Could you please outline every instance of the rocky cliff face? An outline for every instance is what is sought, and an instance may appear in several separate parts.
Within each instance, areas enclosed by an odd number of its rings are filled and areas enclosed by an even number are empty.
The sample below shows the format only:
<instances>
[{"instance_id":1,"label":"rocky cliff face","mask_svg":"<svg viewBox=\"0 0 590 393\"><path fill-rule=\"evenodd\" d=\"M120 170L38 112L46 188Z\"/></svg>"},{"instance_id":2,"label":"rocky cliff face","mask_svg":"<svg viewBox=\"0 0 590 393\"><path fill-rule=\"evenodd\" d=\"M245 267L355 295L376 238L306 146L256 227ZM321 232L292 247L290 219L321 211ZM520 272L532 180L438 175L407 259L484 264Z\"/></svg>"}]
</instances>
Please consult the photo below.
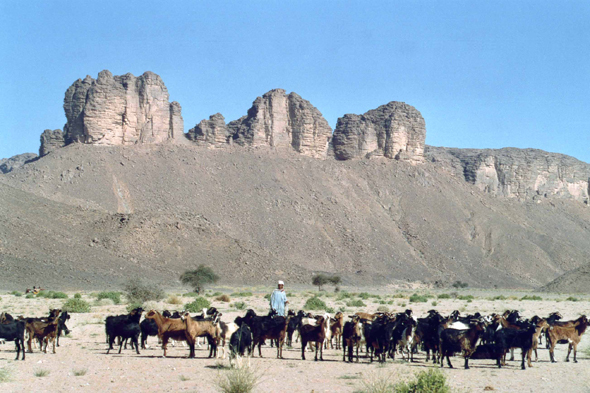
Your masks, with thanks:
<instances>
[{"instance_id":1,"label":"rocky cliff face","mask_svg":"<svg viewBox=\"0 0 590 393\"><path fill-rule=\"evenodd\" d=\"M438 163L446 169L476 186L481 190L490 194L512 198L525 199L537 199L546 197L555 198L564 198L587 202L589 197L590 165L569 156L555 153L549 153L541 150L508 148L500 149L462 149L435 147L428 146L427 151L428 160Z\"/></svg>"},{"instance_id":2,"label":"rocky cliff face","mask_svg":"<svg viewBox=\"0 0 590 393\"><path fill-rule=\"evenodd\" d=\"M320 112L315 107L295 93L286 94L285 90L279 89L274 89L255 100L247 115L237 120L230 122L228 126L231 137L234 142L241 145L254 147L263 146L269 146L277 148L291 148L300 153L308 156L320 158L326 157L332 132L331 128Z\"/></svg>"},{"instance_id":3,"label":"rocky cliff face","mask_svg":"<svg viewBox=\"0 0 590 393\"><path fill-rule=\"evenodd\" d=\"M200 145L204 145L216 147L221 147L227 144L228 134L228 126L226 125L224 116L218 113L210 116L209 120L203 120L188 132L187 137L190 140Z\"/></svg>"},{"instance_id":4,"label":"rocky cliff face","mask_svg":"<svg viewBox=\"0 0 590 393\"><path fill-rule=\"evenodd\" d=\"M387 158L419 163L423 161L426 132L425 122L420 112L413 107L402 102L393 101L361 115L348 114L338 119L336 128L333 137L333 144L334 154L337 159L344 160L361 157L383 156Z\"/></svg>"},{"instance_id":5,"label":"rocky cliff face","mask_svg":"<svg viewBox=\"0 0 590 393\"><path fill-rule=\"evenodd\" d=\"M37 158L37 155L33 153L25 153L17 155L9 158L0 159L0 173L5 174L10 172L22 166L28 162Z\"/></svg>"},{"instance_id":6,"label":"rocky cliff face","mask_svg":"<svg viewBox=\"0 0 590 393\"><path fill-rule=\"evenodd\" d=\"M64 107L67 120L64 130L66 144L74 142L109 145L129 145L139 143L159 143L183 136L183 123L180 106L177 102L169 103L169 94L161 78L152 72L146 72L138 78L129 73L121 76L114 76L107 70L100 72L96 80L88 76L83 80L79 79L65 92Z\"/></svg>"},{"instance_id":7,"label":"rocky cliff face","mask_svg":"<svg viewBox=\"0 0 590 393\"><path fill-rule=\"evenodd\" d=\"M39 152L39 156L42 157L61 147L65 146L64 136L62 130L58 129L54 130L47 129L40 135L40 140L41 144Z\"/></svg>"}]
</instances>

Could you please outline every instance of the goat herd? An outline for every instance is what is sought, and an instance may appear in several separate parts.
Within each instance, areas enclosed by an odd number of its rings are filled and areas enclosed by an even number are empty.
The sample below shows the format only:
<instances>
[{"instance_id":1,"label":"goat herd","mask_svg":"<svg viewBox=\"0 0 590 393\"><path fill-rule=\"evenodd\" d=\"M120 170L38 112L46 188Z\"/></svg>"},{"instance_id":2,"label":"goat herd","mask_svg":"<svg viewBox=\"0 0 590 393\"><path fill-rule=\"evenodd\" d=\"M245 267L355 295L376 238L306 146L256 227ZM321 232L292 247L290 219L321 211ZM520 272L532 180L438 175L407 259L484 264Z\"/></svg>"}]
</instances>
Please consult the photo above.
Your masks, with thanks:
<instances>
[{"instance_id":1,"label":"goat herd","mask_svg":"<svg viewBox=\"0 0 590 393\"><path fill-rule=\"evenodd\" d=\"M571 321L560 321L562 315L555 311L546 318L536 316L528 320L523 319L517 311L507 311L503 314L461 316L457 310L446 317L431 309L424 318L414 319L411 309L396 314L359 312L346 318L340 311L332 318L328 313L314 316L302 311L295 313L290 311L287 317L272 315L258 316L252 309L228 324L220 320L221 314L213 306L194 317L188 313L148 311L140 323L144 309L136 308L128 314L107 317L104 325L108 346L107 355L117 339L120 353L129 340L132 348L139 354L139 348L146 349L148 336L157 336L166 357L168 342L187 342L190 358L195 357L195 346L201 346L200 338L205 338L209 346L209 357L218 357L218 346L225 359L225 345L228 341L230 365L234 359L254 355L254 350L258 345L258 355L262 357L261 347L267 339L277 350L277 358L283 358L283 346L301 341L301 357L305 360L306 349L315 351L315 360L323 360L323 348L343 350L343 361L359 361L359 351L365 350L367 359L385 362L388 357L394 359L399 352L404 360L411 361L419 348L426 352L426 361L439 362L443 368L445 356L448 366L453 367L449 357L460 352L468 369L470 359L495 359L498 367L503 367L508 351L514 361L514 348L522 351L521 367L525 370L525 358L530 368L533 350L537 361L537 349L544 337L551 361L555 363L554 350L556 344L568 344L567 362L573 349L573 361L576 362L577 346L589 323L585 315ZM31 342L36 339L40 350L47 351L48 344L52 342L54 354L62 332L69 333L66 323L71 316L54 308L47 318L14 318L8 313L0 313L0 339L16 342L17 361L22 349L22 361L25 357L24 341L27 336L28 351L32 352Z\"/></svg>"}]
</instances>

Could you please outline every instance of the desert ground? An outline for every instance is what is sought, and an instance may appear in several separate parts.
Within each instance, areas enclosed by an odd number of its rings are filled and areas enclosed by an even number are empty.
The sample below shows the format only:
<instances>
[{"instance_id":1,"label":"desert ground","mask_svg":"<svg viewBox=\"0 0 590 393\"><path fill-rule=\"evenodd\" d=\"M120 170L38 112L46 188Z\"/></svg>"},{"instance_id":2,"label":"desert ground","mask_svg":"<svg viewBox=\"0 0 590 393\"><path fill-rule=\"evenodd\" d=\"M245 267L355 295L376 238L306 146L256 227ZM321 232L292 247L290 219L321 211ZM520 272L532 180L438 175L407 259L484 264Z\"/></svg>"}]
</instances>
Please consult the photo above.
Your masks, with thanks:
<instances>
[{"instance_id":1,"label":"desert ground","mask_svg":"<svg viewBox=\"0 0 590 393\"><path fill-rule=\"evenodd\" d=\"M62 338L56 354L39 352L27 353L25 361L15 361L14 345L10 341L0 347L0 385L4 391L62 392L69 391L180 391L199 392L218 391L218 382L229 371L229 359L209 359L206 347L197 350L197 359L188 359L188 347L169 345L168 358L163 358L155 336L148 340L149 347L138 355L129 348L118 355L116 350L107 356L104 329L105 316L126 313L126 304L115 305L108 299L96 300L97 291L67 292L70 298L76 293L92 305L90 313L74 313L68 324L71 334ZM588 314L590 299L587 295L551 294L512 290L447 289L343 288L339 294L328 287L318 295L335 311L341 310L348 314L363 310L375 311L380 307L396 312L411 308L417 318L434 308L444 315L458 309L462 313L483 313L502 312L507 309L518 309L527 319L534 315L547 316L550 312L559 311L566 320L576 319L580 314ZM413 364L397 358L383 365L363 357L359 363L343 363L341 350L325 350L323 362L314 362L310 352L305 361L301 360L300 343L284 351L284 360L276 359L276 348L263 347L263 358L252 358L250 367L260 378L255 391L332 392L358 392L367 390L365 384L381 379L389 379L392 383L413 378L415 373L437 366L425 362L425 355L421 351ZM586 333L578 349L578 363L565 362L567 345L557 345L555 365L549 362L549 353L544 347L539 350L539 361L525 371L520 369L520 354L516 352L516 361L508 362L507 367L498 369L492 360L474 360L470 362L471 369L465 371L461 357L452 358L454 369L442 369L452 390L458 392L487 391L556 392L590 392L590 338ZM207 289L206 298L223 313L222 320L229 322L252 307L259 315L268 312L268 301L263 297L273 290L269 287L252 287L234 288L218 286ZM1 296L0 309L13 315L44 316L51 308L61 308L64 299L28 298L4 292ZM168 297L165 301L144 303L144 309L179 310L195 299L186 295L187 289L166 290ZM301 309L307 299L319 293L316 287L287 288L291 309ZM410 303L409 297L414 293L428 296L427 302ZM352 300L360 300L367 306L357 307L346 305ZM230 302L214 300L221 293L230 295ZM526 296L536 296L543 300L521 300Z\"/></svg>"}]
</instances>

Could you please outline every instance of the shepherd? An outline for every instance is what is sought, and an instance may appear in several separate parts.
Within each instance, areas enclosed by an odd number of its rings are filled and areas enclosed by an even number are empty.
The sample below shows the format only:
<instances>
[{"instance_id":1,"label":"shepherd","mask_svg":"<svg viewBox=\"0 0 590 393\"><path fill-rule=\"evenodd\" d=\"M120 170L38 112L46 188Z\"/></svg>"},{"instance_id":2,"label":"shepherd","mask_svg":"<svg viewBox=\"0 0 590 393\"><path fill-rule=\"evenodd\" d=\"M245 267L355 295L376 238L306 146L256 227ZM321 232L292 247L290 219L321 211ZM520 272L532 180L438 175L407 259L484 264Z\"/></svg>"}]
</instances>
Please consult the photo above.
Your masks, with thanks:
<instances>
[{"instance_id":1,"label":"shepherd","mask_svg":"<svg viewBox=\"0 0 590 393\"><path fill-rule=\"evenodd\" d=\"M270 298L270 308L276 312L278 316L286 317L286 306L289 302L287 299L286 294L284 290L284 281L278 281L278 288L273 291Z\"/></svg>"}]
</instances>

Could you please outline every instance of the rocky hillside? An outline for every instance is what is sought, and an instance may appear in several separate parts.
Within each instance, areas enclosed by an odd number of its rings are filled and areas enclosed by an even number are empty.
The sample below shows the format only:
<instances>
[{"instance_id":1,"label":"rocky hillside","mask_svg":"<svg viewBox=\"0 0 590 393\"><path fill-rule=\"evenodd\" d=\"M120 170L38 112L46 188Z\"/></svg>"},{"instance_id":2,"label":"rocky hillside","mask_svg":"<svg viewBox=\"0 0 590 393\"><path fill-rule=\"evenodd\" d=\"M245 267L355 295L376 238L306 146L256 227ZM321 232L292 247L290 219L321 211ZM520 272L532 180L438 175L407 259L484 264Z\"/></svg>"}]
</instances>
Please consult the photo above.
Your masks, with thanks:
<instances>
[{"instance_id":1,"label":"rocky hillside","mask_svg":"<svg viewBox=\"0 0 590 393\"><path fill-rule=\"evenodd\" d=\"M549 292L568 293L590 293L590 264L586 264L578 268L570 271L569 271L547 284L540 288L541 291Z\"/></svg>"},{"instance_id":2,"label":"rocky hillside","mask_svg":"<svg viewBox=\"0 0 590 393\"><path fill-rule=\"evenodd\" d=\"M590 257L590 208L573 200L543 200L539 203L519 202L487 194L430 161L418 166L401 161L383 159L338 161L313 159L295 152L231 147L224 149L171 145L99 146L72 144L0 177L3 188L2 221L10 224L0 228L3 262L17 272L26 267L26 274L8 273L1 278L3 285L30 283L26 277L44 278L46 269L67 270L68 285L94 287L114 284L133 272L149 279L175 283L180 272L201 262L214 266L227 281L256 282L272 281L280 277L293 282L308 282L313 271L340 273L348 283L371 284L404 280L450 283L460 279L474 286L537 287L580 265Z\"/></svg>"}]
</instances>

